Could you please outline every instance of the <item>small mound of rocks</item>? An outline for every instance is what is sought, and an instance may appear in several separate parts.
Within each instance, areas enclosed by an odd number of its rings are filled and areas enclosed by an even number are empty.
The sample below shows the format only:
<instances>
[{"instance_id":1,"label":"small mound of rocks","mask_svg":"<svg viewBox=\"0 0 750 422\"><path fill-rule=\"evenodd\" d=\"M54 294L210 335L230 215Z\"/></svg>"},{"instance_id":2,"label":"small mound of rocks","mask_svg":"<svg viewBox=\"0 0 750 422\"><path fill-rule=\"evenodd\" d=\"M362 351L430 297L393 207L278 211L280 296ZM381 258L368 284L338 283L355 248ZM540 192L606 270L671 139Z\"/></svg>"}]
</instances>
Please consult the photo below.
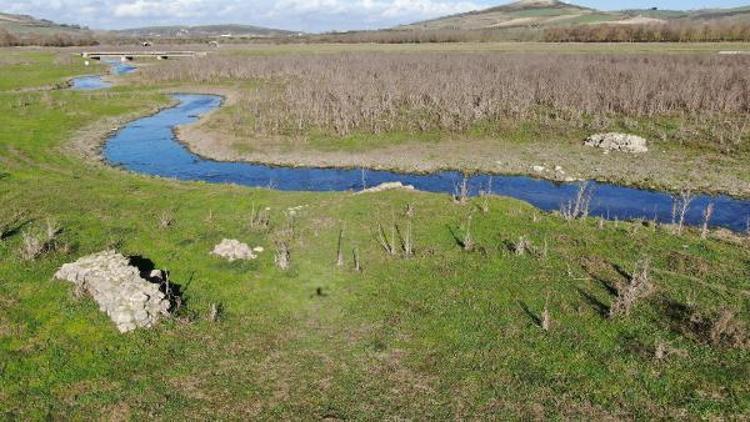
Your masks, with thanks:
<instances>
[{"instance_id":1,"label":"small mound of rocks","mask_svg":"<svg viewBox=\"0 0 750 422\"><path fill-rule=\"evenodd\" d=\"M392 190L415 190L414 186L409 185L405 185L400 182L386 182L374 187L363 190L355 193L356 194L374 193Z\"/></svg>"},{"instance_id":2,"label":"small mound of rocks","mask_svg":"<svg viewBox=\"0 0 750 422\"><path fill-rule=\"evenodd\" d=\"M607 151L616 151L632 153L643 153L648 152L648 147L646 139L638 136L620 133L605 133L601 134L595 134L586 139L585 144L587 146L595 147L603 149Z\"/></svg>"},{"instance_id":3,"label":"small mound of rocks","mask_svg":"<svg viewBox=\"0 0 750 422\"><path fill-rule=\"evenodd\" d=\"M168 316L171 305L169 298L160 290L160 285L143 279L138 268L131 265L129 259L114 251L106 251L81 258L76 262L63 265L55 274L55 278L74 283L79 291L89 294L97 303L101 311L106 313L115 324L122 334L136 329L153 327L162 317ZM156 278L160 271L154 271L151 276Z\"/></svg>"},{"instance_id":4,"label":"small mound of rocks","mask_svg":"<svg viewBox=\"0 0 750 422\"><path fill-rule=\"evenodd\" d=\"M223 258L231 262L239 260L253 260L257 258L257 255L253 252L261 252L264 250L260 247L253 249L250 246L237 240L231 239L223 239L223 241L216 246L212 252L213 255Z\"/></svg>"}]
</instances>

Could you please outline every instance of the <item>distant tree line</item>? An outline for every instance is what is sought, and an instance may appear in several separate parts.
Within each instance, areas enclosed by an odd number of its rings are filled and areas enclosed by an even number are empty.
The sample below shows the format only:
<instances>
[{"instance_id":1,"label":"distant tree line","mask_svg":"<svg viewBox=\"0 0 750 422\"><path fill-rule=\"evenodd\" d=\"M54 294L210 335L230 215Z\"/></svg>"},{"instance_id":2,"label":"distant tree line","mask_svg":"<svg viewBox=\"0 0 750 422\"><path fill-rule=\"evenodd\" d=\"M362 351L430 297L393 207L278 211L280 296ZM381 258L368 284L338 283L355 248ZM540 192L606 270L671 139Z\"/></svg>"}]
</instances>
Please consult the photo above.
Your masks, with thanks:
<instances>
[{"instance_id":1,"label":"distant tree line","mask_svg":"<svg viewBox=\"0 0 750 422\"><path fill-rule=\"evenodd\" d=\"M355 31L340 33L332 33L316 35L309 35L300 39L290 39L289 42L339 43L375 43L379 44L434 43L481 42L526 41L540 41L542 35L541 30L534 30L527 28L482 29L472 30L453 28L444 28L442 29L403 29L368 31Z\"/></svg>"},{"instance_id":2,"label":"distant tree line","mask_svg":"<svg viewBox=\"0 0 750 422\"><path fill-rule=\"evenodd\" d=\"M0 47L31 46L63 47L78 46L87 46L98 45L99 43L92 35L87 33L83 34L55 33L51 34L34 33L20 35L11 33L4 29L0 29Z\"/></svg>"},{"instance_id":3,"label":"distant tree line","mask_svg":"<svg viewBox=\"0 0 750 422\"><path fill-rule=\"evenodd\" d=\"M561 27L546 29L544 33L544 40L548 42L711 42L734 41L750 41L750 23L716 23L675 23L636 25L613 24L585 25L569 27Z\"/></svg>"}]
</instances>

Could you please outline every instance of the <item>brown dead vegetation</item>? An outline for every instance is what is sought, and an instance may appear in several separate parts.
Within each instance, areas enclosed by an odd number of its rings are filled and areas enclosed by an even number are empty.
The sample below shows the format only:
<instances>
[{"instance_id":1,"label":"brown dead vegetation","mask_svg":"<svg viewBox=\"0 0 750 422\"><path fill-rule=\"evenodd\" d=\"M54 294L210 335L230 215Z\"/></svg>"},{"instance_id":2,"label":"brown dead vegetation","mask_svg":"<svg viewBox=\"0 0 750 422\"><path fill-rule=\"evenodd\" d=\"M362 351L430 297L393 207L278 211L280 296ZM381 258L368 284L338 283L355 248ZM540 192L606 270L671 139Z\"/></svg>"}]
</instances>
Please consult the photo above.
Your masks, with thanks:
<instances>
[{"instance_id":1,"label":"brown dead vegetation","mask_svg":"<svg viewBox=\"0 0 750 422\"><path fill-rule=\"evenodd\" d=\"M212 83L224 81L264 81L239 98L227 124L230 131L266 135L293 135L321 131L341 136L357 133L378 134L392 132L424 133L437 131L464 132L481 125L511 119L564 121L575 127L585 128L612 116L652 117L657 116L690 116L694 118L719 115L740 116L750 111L750 75L746 71L750 57L691 56L537 55L443 54L404 55L379 53L258 57L215 56L142 69L142 77L153 83L176 81L192 83ZM722 141L741 144L749 128L739 124Z\"/></svg>"},{"instance_id":2,"label":"brown dead vegetation","mask_svg":"<svg viewBox=\"0 0 750 422\"><path fill-rule=\"evenodd\" d=\"M34 46L55 47L86 46L98 45L99 43L90 33L84 32L78 34L74 34L61 32L49 34L36 33L22 34L15 34L0 28L0 47Z\"/></svg>"},{"instance_id":3,"label":"brown dead vegetation","mask_svg":"<svg viewBox=\"0 0 750 422\"><path fill-rule=\"evenodd\" d=\"M697 23L674 22L670 23L641 25L608 24L592 25L582 25L567 27L548 28L544 32L544 40L548 42L713 42L750 41L750 24L740 22L732 23L723 22L707 23Z\"/></svg>"}]
</instances>

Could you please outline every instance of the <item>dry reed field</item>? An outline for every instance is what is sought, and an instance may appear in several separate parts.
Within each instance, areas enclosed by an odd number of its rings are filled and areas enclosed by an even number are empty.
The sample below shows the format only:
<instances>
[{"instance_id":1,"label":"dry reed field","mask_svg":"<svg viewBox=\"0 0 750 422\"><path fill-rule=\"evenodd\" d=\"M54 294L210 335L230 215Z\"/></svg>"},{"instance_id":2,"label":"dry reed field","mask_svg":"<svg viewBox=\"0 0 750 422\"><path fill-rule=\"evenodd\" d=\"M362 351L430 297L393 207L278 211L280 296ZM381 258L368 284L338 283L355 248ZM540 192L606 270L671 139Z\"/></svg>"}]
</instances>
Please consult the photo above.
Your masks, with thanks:
<instances>
[{"instance_id":1,"label":"dry reed field","mask_svg":"<svg viewBox=\"0 0 750 422\"><path fill-rule=\"evenodd\" d=\"M256 57L213 56L144 69L142 77L156 83L175 81L200 84L227 81L262 81L241 97L233 124L238 128L250 126L255 133L286 134L302 133L315 129L338 135L357 133L375 134L394 131L417 132L439 131L464 132L478 125L503 119L561 119L578 125L613 116L626 116L640 118L672 116L698 118L720 115L745 117L750 110L750 56L670 55L568 55L418 54L346 53L348 54ZM746 128L741 125L733 129L739 141L746 133Z\"/></svg>"}]
</instances>

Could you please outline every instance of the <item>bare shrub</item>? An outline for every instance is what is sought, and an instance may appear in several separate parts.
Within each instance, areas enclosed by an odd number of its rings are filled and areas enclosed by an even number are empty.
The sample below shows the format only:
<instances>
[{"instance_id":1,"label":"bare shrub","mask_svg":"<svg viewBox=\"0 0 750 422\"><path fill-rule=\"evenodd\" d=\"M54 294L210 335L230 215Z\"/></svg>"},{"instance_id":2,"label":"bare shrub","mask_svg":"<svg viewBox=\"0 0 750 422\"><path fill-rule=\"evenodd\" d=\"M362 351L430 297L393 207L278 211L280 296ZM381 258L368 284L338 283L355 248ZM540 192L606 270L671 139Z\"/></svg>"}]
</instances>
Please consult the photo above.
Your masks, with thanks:
<instances>
[{"instance_id":1,"label":"bare shrub","mask_svg":"<svg viewBox=\"0 0 750 422\"><path fill-rule=\"evenodd\" d=\"M627 283L617 287L617 295L610 308L610 318L629 315L633 307L642 299L648 296L653 290L653 285L650 279L650 260L647 258L643 258L637 264L634 272Z\"/></svg>"},{"instance_id":2,"label":"bare shrub","mask_svg":"<svg viewBox=\"0 0 750 422\"><path fill-rule=\"evenodd\" d=\"M572 221L580 218L584 218L588 217L590 210L590 206L593 196L593 192L588 182L580 184L576 195L576 197L561 205L561 215L568 221Z\"/></svg>"},{"instance_id":3,"label":"bare shrub","mask_svg":"<svg viewBox=\"0 0 750 422\"><path fill-rule=\"evenodd\" d=\"M410 218L406 223L406 227L403 231L399 226L396 226L397 232L399 236L401 247L402 253L405 258L409 258L414 256L414 246L412 230L412 222Z\"/></svg>"},{"instance_id":4,"label":"bare shrub","mask_svg":"<svg viewBox=\"0 0 750 422\"><path fill-rule=\"evenodd\" d=\"M396 242L396 228L395 223L392 227L390 237L386 232L382 224L379 223L378 226L376 236L378 243L384 250L387 254L393 256L397 255Z\"/></svg>"},{"instance_id":5,"label":"bare shrub","mask_svg":"<svg viewBox=\"0 0 750 422\"><path fill-rule=\"evenodd\" d=\"M35 259L44 253L45 243L41 234L28 231L24 231L21 235L22 241L20 251L20 255L23 260L30 261Z\"/></svg>"},{"instance_id":6,"label":"bare shrub","mask_svg":"<svg viewBox=\"0 0 750 422\"><path fill-rule=\"evenodd\" d=\"M479 210L484 214L485 214L489 213L490 209L490 205L488 197L484 194L480 199L478 205ZM536 222L536 215L534 215L534 222Z\"/></svg>"},{"instance_id":7,"label":"bare shrub","mask_svg":"<svg viewBox=\"0 0 750 422\"><path fill-rule=\"evenodd\" d=\"M45 228L46 242L50 249L54 249L54 245L57 239L58 235L62 232L62 228L56 220L52 218L47 218Z\"/></svg>"},{"instance_id":8,"label":"bare shrub","mask_svg":"<svg viewBox=\"0 0 750 422\"><path fill-rule=\"evenodd\" d=\"M654 353L654 358L659 361L665 360L667 356L669 351L668 347L668 343L662 342L664 341L659 341L656 345Z\"/></svg>"},{"instance_id":9,"label":"bare shrub","mask_svg":"<svg viewBox=\"0 0 750 422\"><path fill-rule=\"evenodd\" d=\"M352 252L354 264L354 268L356 272L362 272L362 268L360 255L359 250L358 248L354 248Z\"/></svg>"},{"instance_id":10,"label":"bare shrub","mask_svg":"<svg viewBox=\"0 0 750 422\"><path fill-rule=\"evenodd\" d=\"M489 213L490 209L490 205L489 198L493 193L493 177L490 177L488 182L487 189L481 189L479 193L480 199L478 205L479 210L484 214ZM534 221L536 224L536 217L537 217L535 212L534 217Z\"/></svg>"},{"instance_id":11,"label":"bare shrub","mask_svg":"<svg viewBox=\"0 0 750 422\"><path fill-rule=\"evenodd\" d=\"M265 207L256 208L255 204L252 205L251 213L248 219L248 225L251 230L268 230L270 227L270 212L269 208Z\"/></svg>"},{"instance_id":12,"label":"bare shrub","mask_svg":"<svg viewBox=\"0 0 750 422\"><path fill-rule=\"evenodd\" d=\"M206 318L209 322L217 322L221 320L223 316L224 312L224 306L220 303L210 303L208 314Z\"/></svg>"},{"instance_id":13,"label":"bare shrub","mask_svg":"<svg viewBox=\"0 0 750 422\"><path fill-rule=\"evenodd\" d=\"M390 256L395 256L399 254L399 249L404 258L411 258L414 254L414 245L413 236L412 219L410 217L404 226L394 222L390 230L390 236L386 231L382 224L379 224L376 232L376 239L381 248Z\"/></svg>"},{"instance_id":14,"label":"bare shrub","mask_svg":"<svg viewBox=\"0 0 750 422\"><path fill-rule=\"evenodd\" d=\"M673 198L672 217L672 223L675 228L675 234L682 234L684 227L688 210L694 199L694 197L690 190L683 190L679 197Z\"/></svg>"},{"instance_id":15,"label":"bare shrub","mask_svg":"<svg viewBox=\"0 0 750 422\"><path fill-rule=\"evenodd\" d=\"M283 271L285 271L289 269L291 265L291 248L289 242L285 240L277 240L274 242L276 247L276 252L274 258L274 262L277 267Z\"/></svg>"},{"instance_id":16,"label":"bare shrub","mask_svg":"<svg viewBox=\"0 0 750 422\"><path fill-rule=\"evenodd\" d=\"M718 316L711 326L709 333L709 338L712 344L716 345L720 344L723 336L728 330L732 321L734 318L734 313L726 309L722 309Z\"/></svg>"},{"instance_id":17,"label":"bare shrub","mask_svg":"<svg viewBox=\"0 0 750 422\"><path fill-rule=\"evenodd\" d=\"M463 236L461 240L460 239L460 244L465 252L469 252L473 251L475 247L475 242L473 238L471 227L473 218L473 215L469 214L463 228Z\"/></svg>"},{"instance_id":18,"label":"bare shrub","mask_svg":"<svg viewBox=\"0 0 750 422\"><path fill-rule=\"evenodd\" d=\"M23 260L31 261L39 257L44 254L59 250L67 251L67 246L59 242L59 236L62 232L62 229L55 219L47 218L44 228L31 228L22 232L21 237L21 245L19 253Z\"/></svg>"},{"instance_id":19,"label":"bare shrub","mask_svg":"<svg viewBox=\"0 0 750 422\"><path fill-rule=\"evenodd\" d=\"M684 357L682 358L689 356L685 350L678 349L672 346L669 342L661 340L657 340L655 343L654 352L654 359L658 361L663 361L673 355Z\"/></svg>"},{"instance_id":20,"label":"bare shrub","mask_svg":"<svg viewBox=\"0 0 750 422\"><path fill-rule=\"evenodd\" d=\"M337 245L337 252L336 267L341 268L345 265L343 250L343 243L344 231L342 228L339 232L338 240Z\"/></svg>"},{"instance_id":21,"label":"bare shrub","mask_svg":"<svg viewBox=\"0 0 750 422\"><path fill-rule=\"evenodd\" d=\"M169 211L164 211L158 216L158 220L157 224L160 229L165 230L169 228L173 225L175 221L173 213Z\"/></svg>"},{"instance_id":22,"label":"bare shrub","mask_svg":"<svg viewBox=\"0 0 750 422\"><path fill-rule=\"evenodd\" d=\"M404 214L407 218L414 218L415 214L415 209L413 205L414 204L408 203L406 206Z\"/></svg>"},{"instance_id":23,"label":"bare shrub","mask_svg":"<svg viewBox=\"0 0 750 422\"><path fill-rule=\"evenodd\" d=\"M710 203L704 211L703 215L704 219L703 224L701 235L702 239L707 239L709 232L709 225L715 209L714 203Z\"/></svg>"},{"instance_id":24,"label":"bare shrub","mask_svg":"<svg viewBox=\"0 0 750 422\"><path fill-rule=\"evenodd\" d=\"M273 237L273 241L275 248L274 263L280 270L285 271L290 270L292 261L291 258L292 246L295 236L295 227L293 218L290 218L285 227L275 233Z\"/></svg>"},{"instance_id":25,"label":"bare shrub","mask_svg":"<svg viewBox=\"0 0 750 422\"><path fill-rule=\"evenodd\" d=\"M522 256L528 253L533 253L534 249L532 242L528 238L524 236L520 236L518 240L511 246L512 251L518 256Z\"/></svg>"},{"instance_id":26,"label":"bare shrub","mask_svg":"<svg viewBox=\"0 0 750 422\"><path fill-rule=\"evenodd\" d=\"M469 176L466 174L464 174L461 183L454 185L454 192L453 199L454 203L461 205L465 205L468 201L469 193L469 186L468 184L469 180Z\"/></svg>"},{"instance_id":27,"label":"bare shrub","mask_svg":"<svg viewBox=\"0 0 750 422\"><path fill-rule=\"evenodd\" d=\"M549 309L549 295L547 295L545 302L544 310L543 311L541 317L541 328L545 331L549 331L551 327L551 315Z\"/></svg>"}]
</instances>

